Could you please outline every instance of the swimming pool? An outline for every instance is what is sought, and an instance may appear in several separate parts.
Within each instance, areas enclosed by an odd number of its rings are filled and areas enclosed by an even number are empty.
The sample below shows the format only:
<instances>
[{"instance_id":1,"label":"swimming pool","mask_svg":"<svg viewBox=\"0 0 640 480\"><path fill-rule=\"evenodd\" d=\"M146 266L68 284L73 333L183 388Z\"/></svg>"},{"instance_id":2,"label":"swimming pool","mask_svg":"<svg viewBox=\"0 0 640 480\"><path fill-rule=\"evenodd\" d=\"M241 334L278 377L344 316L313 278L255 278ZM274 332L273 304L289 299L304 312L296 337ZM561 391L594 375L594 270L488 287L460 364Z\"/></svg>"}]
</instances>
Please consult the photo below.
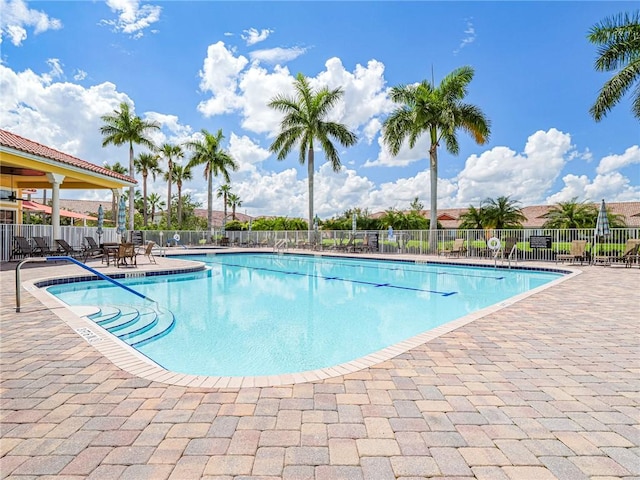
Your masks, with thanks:
<instances>
[{"instance_id":1,"label":"swimming pool","mask_svg":"<svg viewBox=\"0 0 640 480\"><path fill-rule=\"evenodd\" d=\"M254 253L181 256L206 263L209 268L202 272L167 276L126 279L123 283L158 302L161 311L171 313L158 323L176 319L167 335L136 345L136 349L168 370L196 375L229 376L250 376L282 374L329 367L359 358L557 279L562 274L542 271L472 267L321 256ZM137 321L131 310L137 310L139 319L150 318L149 303L102 280L51 286L48 291L68 305L98 305L103 311L95 320L118 317L113 312L119 309L129 323L117 318L124 326L119 332L131 330ZM136 338L123 338L130 344L136 344Z\"/></svg>"}]
</instances>

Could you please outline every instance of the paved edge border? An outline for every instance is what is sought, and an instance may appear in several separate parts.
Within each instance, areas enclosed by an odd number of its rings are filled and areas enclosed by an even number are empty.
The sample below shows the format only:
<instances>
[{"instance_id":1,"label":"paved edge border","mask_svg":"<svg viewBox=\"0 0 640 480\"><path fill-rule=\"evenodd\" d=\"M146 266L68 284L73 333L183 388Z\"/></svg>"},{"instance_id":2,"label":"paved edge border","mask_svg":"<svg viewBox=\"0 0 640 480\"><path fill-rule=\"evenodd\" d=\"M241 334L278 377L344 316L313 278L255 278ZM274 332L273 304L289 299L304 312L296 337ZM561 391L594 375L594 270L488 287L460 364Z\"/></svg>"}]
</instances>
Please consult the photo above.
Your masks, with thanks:
<instances>
[{"instance_id":1,"label":"paved edge border","mask_svg":"<svg viewBox=\"0 0 640 480\"><path fill-rule=\"evenodd\" d=\"M476 320L515 304L522 300L579 275L583 271L563 266L564 275L548 283L467 315L355 360L325 368L294 373L265 376L211 376L184 374L167 370L123 341L100 327L85 316L79 315L76 309L65 304L36 284L59 278L77 279L78 275L50 276L22 282L22 287L33 296L116 366L129 373L141 378L169 385L208 388L233 388L278 386L319 381L357 372L393 358L429 341L455 330ZM346 257L394 261L386 257L340 255ZM460 263L439 260L431 262L420 259L420 263L427 263L449 265L460 265ZM240 251L234 250L213 253L214 255L232 253L257 253L265 251L252 252L245 249ZM545 268L545 266L526 267L526 270L545 270L558 272L558 268ZM463 265L490 268L494 266L484 263L467 263ZM173 274L179 274L194 267L177 268L173 269ZM195 251L194 255L203 254ZM396 260L409 261L405 258ZM323 254L315 252L319 257Z\"/></svg>"}]
</instances>

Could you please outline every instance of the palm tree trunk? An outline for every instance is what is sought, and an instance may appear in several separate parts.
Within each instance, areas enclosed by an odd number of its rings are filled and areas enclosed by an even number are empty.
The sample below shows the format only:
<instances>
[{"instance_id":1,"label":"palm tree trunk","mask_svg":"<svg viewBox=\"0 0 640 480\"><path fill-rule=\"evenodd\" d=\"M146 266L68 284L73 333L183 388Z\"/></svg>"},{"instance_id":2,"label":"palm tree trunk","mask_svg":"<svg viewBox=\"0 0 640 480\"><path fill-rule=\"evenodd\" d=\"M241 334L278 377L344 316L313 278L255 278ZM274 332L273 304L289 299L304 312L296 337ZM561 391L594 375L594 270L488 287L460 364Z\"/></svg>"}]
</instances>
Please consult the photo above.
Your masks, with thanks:
<instances>
[{"instance_id":1,"label":"palm tree trunk","mask_svg":"<svg viewBox=\"0 0 640 480\"><path fill-rule=\"evenodd\" d=\"M429 238L429 251L433 254L437 253L437 182L438 178L437 167L437 142L432 142L430 149L430 215Z\"/></svg>"},{"instance_id":2,"label":"palm tree trunk","mask_svg":"<svg viewBox=\"0 0 640 480\"><path fill-rule=\"evenodd\" d=\"M236 203L232 204L232 220L236 220Z\"/></svg>"},{"instance_id":3,"label":"palm tree trunk","mask_svg":"<svg viewBox=\"0 0 640 480\"><path fill-rule=\"evenodd\" d=\"M227 216L227 206L228 202L227 193L225 189L223 197L224 207L223 205L224 214L224 218L225 220ZM224 224L224 219L223 221Z\"/></svg>"},{"instance_id":4,"label":"palm tree trunk","mask_svg":"<svg viewBox=\"0 0 640 480\"><path fill-rule=\"evenodd\" d=\"M168 194L167 205L167 229L171 229L171 198L172 176L172 167L173 167L171 159L169 157L168 162L168 186L167 190Z\"/></svg>"},{"instance_id":5,"label":"palm tree trunk","mask_svg":"<svg viewBox=\"0 0 640 480\"><path fill-rule=\"evenodd\" d=\"M178 194L178 209L177 213L178 221L178 228L182 228L182 198L181 194L182 182L178 181L180 182L177 182Z\"/></svg>"},{"instance_id":6,"label":"palm tree trunk","mask_svg":"<svg viewBox=\"0 0 640 480\"><path fill-rule=\"evenodd\" d=\"M145 171L143 174L143 210L144 208L143 215L143 223L145 227L148 225L147 204L147 177L148 175Z\"/></svg>"},{"instance_id":7,"label":"palm tree trunk","mask_svg":"<svg viewBox=\"0 0 640 480\"><path fill-rule=\"evenodd\" d=\"M134 195L135 187L131 186L129 189L129 230L133 231L134 227ZM134 165L134 154L133 145L130 141L130 158L129 173L131 178L135 178Z\"/></svg>"},{"instance_id":8,"label":"palm tree trunk","mask_svg":"<svg viewBox=\"0 0 640 480\"><path fill-rule=\"evenodd\" d=\"M313 147L310 145L308 152L308 176L309 206L308 210L309 214L308 221L308 230L310 236L313 228L314 208L314 154Z\"/></svg>"},{"instance_id":9,"label":"palm tree trunk","mask_svg":"<svg viewBox=\"0 0 640 480\"><path fill-rule=\"evenodd\" d=\"M208 172L208 176L207 207L208 205L207 212L207 220L208 228L211 235L213 227L213 212L212 208L213 198L212 173L210 169Z\"/></svg>"}]
</instances>

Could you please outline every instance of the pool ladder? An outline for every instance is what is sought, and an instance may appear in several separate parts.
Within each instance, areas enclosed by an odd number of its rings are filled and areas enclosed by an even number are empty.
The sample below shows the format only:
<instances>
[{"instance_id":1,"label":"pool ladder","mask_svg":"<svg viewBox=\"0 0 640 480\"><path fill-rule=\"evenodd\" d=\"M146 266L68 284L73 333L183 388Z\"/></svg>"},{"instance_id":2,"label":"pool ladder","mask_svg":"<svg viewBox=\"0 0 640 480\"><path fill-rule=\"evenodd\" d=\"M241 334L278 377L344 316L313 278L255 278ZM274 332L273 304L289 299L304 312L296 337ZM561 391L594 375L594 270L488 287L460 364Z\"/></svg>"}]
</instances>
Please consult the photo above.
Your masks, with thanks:
<instances>
[{"instance_id":1,"label":"pool ladder","mask_svg":"<svg viewBox=\"0 0 640 480\"><path fill-rule=\"evenodd\" d=\"M284 251L282 250L287 250L288 246L288 241L285 239L280 239L275 243L274 248L274 253Z\"/></svg>"}]
</instances>

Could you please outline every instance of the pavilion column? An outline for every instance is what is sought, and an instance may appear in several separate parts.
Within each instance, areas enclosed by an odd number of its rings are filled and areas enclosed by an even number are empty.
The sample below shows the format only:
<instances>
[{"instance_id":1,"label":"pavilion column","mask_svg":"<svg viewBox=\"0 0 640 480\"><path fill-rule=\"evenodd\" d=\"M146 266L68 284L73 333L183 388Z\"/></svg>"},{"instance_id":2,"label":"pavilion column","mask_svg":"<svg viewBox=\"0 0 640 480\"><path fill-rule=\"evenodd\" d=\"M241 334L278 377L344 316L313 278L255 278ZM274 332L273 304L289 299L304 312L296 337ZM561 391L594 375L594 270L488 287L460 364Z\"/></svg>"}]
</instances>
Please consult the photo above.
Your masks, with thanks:
<instances>
[{"instance_id":1,"label":"pavilion column","mask_svg":"<svg viewBox=\"0 0 640 480\"><path fill-rule=\"evenodd\" d=\"M52 216L51 220L52 228L52 240L60 238L60 202L59 195L60 185L63 183L65 176L60 174L51 173L47 173L47 177L52 186Z\"/></svg>"}]
</instances>

